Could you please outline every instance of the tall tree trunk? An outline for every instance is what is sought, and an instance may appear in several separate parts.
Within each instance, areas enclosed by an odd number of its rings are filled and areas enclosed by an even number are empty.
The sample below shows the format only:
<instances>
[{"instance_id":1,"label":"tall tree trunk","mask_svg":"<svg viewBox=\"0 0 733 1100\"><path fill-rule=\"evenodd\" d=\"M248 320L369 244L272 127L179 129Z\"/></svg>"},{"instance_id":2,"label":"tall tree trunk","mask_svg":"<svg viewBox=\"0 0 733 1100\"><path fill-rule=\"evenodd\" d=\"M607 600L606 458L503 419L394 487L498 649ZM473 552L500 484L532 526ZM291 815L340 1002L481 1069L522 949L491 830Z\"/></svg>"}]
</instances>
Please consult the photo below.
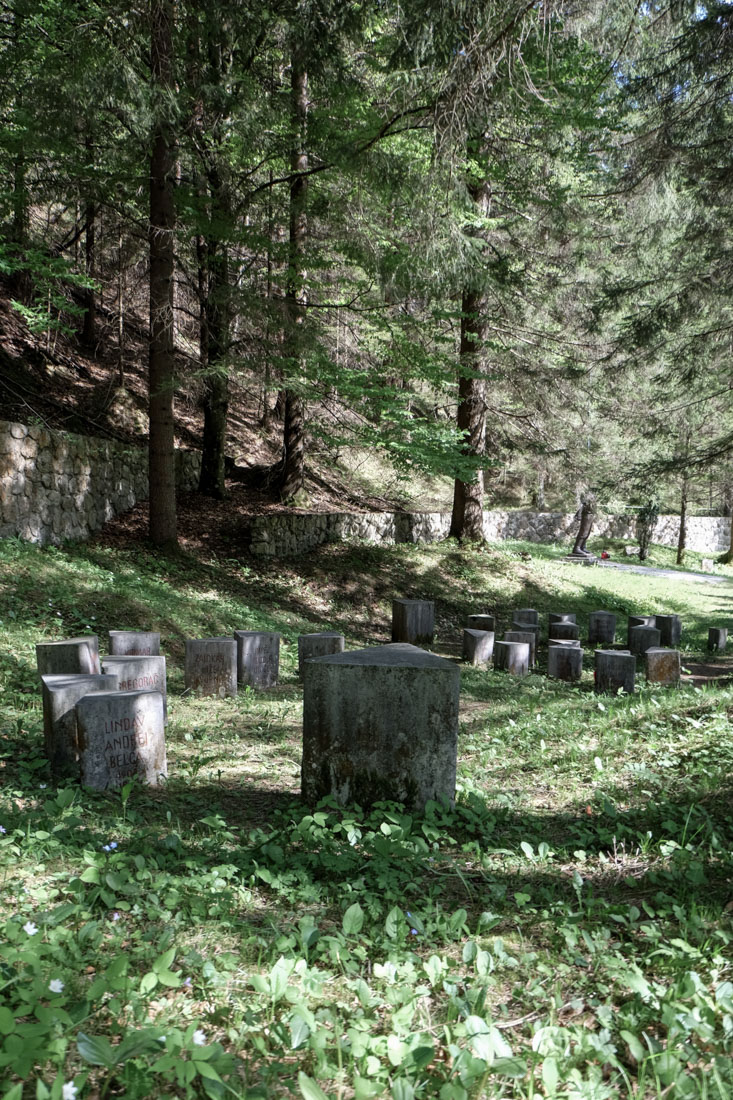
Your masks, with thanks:
<instances>
[{"instance_id":1,"label":"tall tree trunk","mask_svg":"<svg viewBox=\"0 0 733 1100\"><path fill-rule=\"evenodd\" d=\"M457 414L457 427L464 432L464 453L473 456L483 455L485 443L485 379L475 373L480 369L481 353L480 347L485 335L485 327L481 320L484 303L482 295L473 291L463 294L462 304L460 354L461 372L459 380L459 404ZM483 540L483 496L484 490L483 471L479 470L471 482L455 480L450 536L469 541Z\"/></svg>"},{"instance_id":2,"label":"tall tree trunk","mask_svg":"<svg viewBox=\"0 0 733 1100\"><path fill-rule=\"evenodd\" d=\"M94 275L95 255L95 228L96 208L93 202L89 201L85 205L85 219L86 223L85 236L85 274L88 279L93 279ZM96 306L94 290L91 286L84 289L84 311L82 333L82 343L88 349L92 349L95 343L96 335L95 314Z\"/></svg>"},{"instance_id":3,"label":"tall tree trunk","mask_svg":"<svg viewBox=\"0 0 733 1100\"><path fill-rule=\"evenodd\" d=\"M304 261L307 236L307 214L306 210L307 182L304 174L308 167L308 155L305 149L308 80L302 52L297 46L292 52L291 79L291 94L294 142L291 157L291 171L294 175L290 188L289 266L286 300L288 330L285 348L292 372L302 357L302 343L307 297L304 287L305 274ZM305 403L303 397L286 385L285 395L282 474L279 487L282 500L292 498L303 488L305 473Z\"/></svg>"},{"instance_id":4,"label":"tall tree trunk","mask_svg":"<svg viewBox=\"0 0 733 1100\"><path fill-rule=\"evenodd\" d=\"M457 414L457 426L464 434L463 453L472 458L482 458L485 452L486 425L485 402L485 359L484 344L486 328L484 318L485 302L482 292L474 288L465 290L462 297L462 306L459 363L459 404ZM484 481L483 472L480 468L471 481L463 481L457 478L454 483L454 495L449 536L465 541L483 541L483 515ZM483 218L488 214L489 189L487 183L470 188L477 215Z\"/></svg>"},{"instance_id":5,"label":"tall tree trunk","mask_svg":"<svg viewBox=\"0 0 733 1100\"><path fill-rule=\"evenodd\" d=\"M175 545L177 541L175 478L175 443L173 405L174 391L174 355L173 300L175 212L174 197L176 161L172 129L167 117L166 93L173 90L172 68L173 54L172 34L173 8L172 0L151 0L151 73L154 93L157 97L150 164L150 214L149 237L150 291L149 394L149 440L150 538L155 545Z\"/></svg>"},{"instance_id":6,"label":"tall tree trunk","mask_svg":"<svg viewBox=\"0 0 733 1100\"><path fill-rule=\"evenodd\" d=\"M212 235L205 243L206 269L206 290L202 305L206 371L204 375L204 423L201 473L198 487L200 492L216 499L225 499L225 459L229 396L229 382L226 363L229 340L229 277L228 248L224 242ZM209 191L211 202L211 223L215 226L220 225L229 213L222 184L217 171L209 172Z\"/></svg>"},{"instance_id":7,"label":"tall tree trunk","mask_svg":"<svg viewBox=\"0 0 733 1100\"><path fill-rule=\"evenodd\" d=\"M685 553L687 533L687 515L688 493L688 479L686 475L682 479L681 497L680 520L679 532L677 549L676 562L679 565L683 564Z\"/></svg>"}]
</instances>

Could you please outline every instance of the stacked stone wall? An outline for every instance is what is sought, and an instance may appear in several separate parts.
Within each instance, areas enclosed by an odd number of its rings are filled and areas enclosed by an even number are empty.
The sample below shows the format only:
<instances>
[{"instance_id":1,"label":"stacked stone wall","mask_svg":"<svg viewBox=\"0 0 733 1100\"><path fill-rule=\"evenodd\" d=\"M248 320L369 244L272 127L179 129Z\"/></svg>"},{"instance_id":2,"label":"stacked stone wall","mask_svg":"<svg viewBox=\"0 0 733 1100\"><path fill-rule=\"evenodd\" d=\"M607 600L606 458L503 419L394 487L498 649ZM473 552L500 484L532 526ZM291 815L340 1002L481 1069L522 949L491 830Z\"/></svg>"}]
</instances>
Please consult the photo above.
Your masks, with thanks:
<instances>
[{"instance_id":1,"label":"stacked stone wall","mask_svg":"<svg viewBox=\"0 0 733 1100\"><path fill-rule=\"evenodd\" d=\"M117 515L130 509L140 500L148 497L148 448L60 432L40 427L0 421L0 537L19 537L39 544L58 544L67 539L84 540ZM177 483L180 490L195 489L200 468L200 456L197 452L179 450L177 454Z\"/></svg>"},{"instance_id":2,"label":"stacked stone wall","mask_svg":"<svg viewBox=\"0 0 733 1100\"><path fill-rule=\"evenodd\" d=\"M252 522L250 551L254 554L269 557L294 556L327 542L358 539L373 543L405 543L432 542L447 538L450 526L450 513L383 513L303 513L256 517ZM546 513L495 510L484 512L484 536L490 543L513 539L541 543L572 543L578 526L577 516L571 513ZM713 555L727 549L730 543L730 519L722 517L688 517L687 549ZM619 515L599 515L596 520L591 537L620 539L636 544L634 517ZM652 541L665 546L676 547L679 533L679 515L661 515L657 522Z\"/></svg>"}]
</instances>

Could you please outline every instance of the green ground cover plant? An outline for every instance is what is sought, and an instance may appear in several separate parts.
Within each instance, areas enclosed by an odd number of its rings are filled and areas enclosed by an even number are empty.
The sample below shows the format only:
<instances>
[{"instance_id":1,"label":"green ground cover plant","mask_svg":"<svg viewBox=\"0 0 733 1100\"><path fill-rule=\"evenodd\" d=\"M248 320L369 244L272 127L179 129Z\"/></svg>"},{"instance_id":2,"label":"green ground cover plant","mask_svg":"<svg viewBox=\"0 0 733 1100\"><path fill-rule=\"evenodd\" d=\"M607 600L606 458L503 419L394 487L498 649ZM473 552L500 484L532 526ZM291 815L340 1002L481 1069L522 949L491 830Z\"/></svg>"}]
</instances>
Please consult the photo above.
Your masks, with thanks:
<instances>
[{"instance_id":1,"label":"green ground cover plant","mask_svg":"<svg viewBox=\"0 0 733 1100\"><path fill-rule=\"evenodd\" d=\"M673 612L684 617L684 661L702 660L708 625L728 624L733 588L564 565L558 548L511 544L466 551L449 542L430 547L331 545L295 562L259 565L91 546L43 550L10 539L0 543L0 732L0 1093L5 1100L174 1097L433 1098L722 1098L733 1095L732 841L733 691L729 683L665 690L645 685L632 697L598 697L587 672L577 687L551 682L540 671L521 681L480 669L463 669L458 793L455 809L433 804L417 816L396 805L306 808L298 801L302 693L297 678L297 633L319 629L342 629L349 648L388 641L391 597L420 596L436 600L436 652L457 659L465 614L494 609L507 624L514 606L575 612L584 628L589 611ZM99 794L52 782L42 750L41 712L33 646L39 640L113 628L159 628L169 663L168 783L156 791L129 782L121 791ZM281 682L274 690L221 701L186 696L181 671L184 638L262 627L283 634ZM667 565L664 550L653 548L649 564Z\"/></svg>"}]
</instances>

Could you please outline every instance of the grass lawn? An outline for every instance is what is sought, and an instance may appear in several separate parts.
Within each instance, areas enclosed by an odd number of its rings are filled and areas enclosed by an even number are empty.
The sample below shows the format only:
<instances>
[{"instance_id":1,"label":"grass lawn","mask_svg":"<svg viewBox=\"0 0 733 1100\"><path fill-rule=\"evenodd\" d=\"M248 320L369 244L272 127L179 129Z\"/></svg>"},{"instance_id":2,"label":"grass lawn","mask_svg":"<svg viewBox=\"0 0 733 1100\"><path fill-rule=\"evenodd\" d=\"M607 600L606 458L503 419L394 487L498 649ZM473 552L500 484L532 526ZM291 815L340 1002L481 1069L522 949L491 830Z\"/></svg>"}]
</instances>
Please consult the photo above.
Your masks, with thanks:
<instances>
[{"instance_id":1,"label":"grass lawn","mask_svg":"<svg viewBox=\"0 0 733 1100\"><path fill-rule=\"evenodd\" d=\"M631 697L595 696L590 669L576 688L550 681L539 671L521 681L483 669L462 668L458 798L455 810L432 804L421 817L396 806L306 809L298 801L302 694L297 677L297 635L314 630L340 630L349 649L388 641L393 596L436 600L436 652L457 660L466 614L493 610L508 628L513 607L576 612L583 633L592 609L617 611L621 641L627 613L677 612L682 616L684 661L703 660L708 626L728 626L733 612L733 583L715 585L563 564L558 548L508 542L492 548L332 545L294 562L204 561L94 545L42 550L10 539L0 543L0 769L0 1094L7 1100L197 1097L490 1098L732 1097L733 1089L732 686L641 688ZM53 784L43 756L42 719L33 643L95 631L105 647L108 629L159 629L169 666L168 782L164 789L95 793ZM281 681L274 690L225 701L183 694L183 640L240 629L275 629L282 634ZM670 567L672 553L655 547L651 564Z\"/></svg>"}]
</instances>

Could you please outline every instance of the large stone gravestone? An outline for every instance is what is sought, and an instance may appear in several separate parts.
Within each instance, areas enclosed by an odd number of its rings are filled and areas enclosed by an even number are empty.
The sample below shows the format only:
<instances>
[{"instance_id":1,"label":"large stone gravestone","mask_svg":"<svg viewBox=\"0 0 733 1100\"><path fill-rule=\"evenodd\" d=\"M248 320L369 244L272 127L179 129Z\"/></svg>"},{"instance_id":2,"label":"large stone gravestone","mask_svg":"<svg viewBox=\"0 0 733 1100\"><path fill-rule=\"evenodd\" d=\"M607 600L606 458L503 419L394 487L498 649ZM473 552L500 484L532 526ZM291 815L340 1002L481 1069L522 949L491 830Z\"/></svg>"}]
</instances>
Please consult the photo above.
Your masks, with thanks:
<instances>
[{"instance_id":1,"label":"large stone gravestone","mask_svg":"<svg viewBox=\"0 0 733 1100\"><path fill-rule=\"evenodd\" d=\"M524 676L528 674L530 658L530 646L528 642L510 641L496 641L494 648L494 669L505 671L516 676Z\"/></svg>"},{"instance_id":2,"label":"large stone gravestone","mask_svg":"<svg viewBox=\"0 0 733 1100\"><path fill-rule=\"evenodd\" d=\"M629 631L629 648L632 653L637 656L642 656L650 648L658 648L661 644L661 633L655 626L649 626L640 625L632 627Z\"/></svg>"},{"instance_id":3,"label":"large stone gravestone","mask_svg":"<svg viewBox=\"0 0 733 1100\"><path fill-rule=\"evenodd\" d=\"M345 648L345 636L337 632L325 631L298 635L298 670L301 677L303 673L303 665L306 660L317 657L343 652Z\"/></svg>"},{"instance_id":4,"label":"large stone gravestone","mask_svg":"<svg viewBox=\"0 0 733 1100\"><path fill-rule=\"evenodd\" d=\"M595 650L594 686L595 692L617 694L620 689L629 694L634 693L635 687L636 657L628 651L616 650Z\"/></svg>"},{"instance_id":5,"label":"large stone gravestone","mask_svg":"<svg viewBox=\"0 0 733 1100\"><path fill-rule=\"evenodd\" d=\"M164 711L167 717L166 657L161 656L109 656L101 658L102 672L118 675L118 689L122 691L134 691L149 690L162 692L164 703Z\"/></svg>"},{"instance_id":6,"label":"large stone gravestone","mask_svg":"<svg viewBox=\"0 0 733 1100\"><path fill-rule=\"evenodd\" d=\"M237 679L239 684L259 689L268 689L277 683L279 672L280 633L242 630L235 630L234 635L237 648Z\"/></svg>"},{"instance_id":7,"label":"large stone gravestone","mask_svg":"<svg viewBox=\"0 0 733 1100\"><path fill-rule=\"evenodd\" d=\"M45 749L54 779L79 778L79 759L77 739L76 704L84 695L96 692L118 690L118 679L115 673L107 674L45 675L41 677Z\"/></svg>"},{"instance_id":8,"label":"large stone gravestone","mask_svg":"<svg viewBox=\"0 0 733 1100\"><path fill-rule=\"evenodd\" d=\"M492 659L495 640L495 631L469 628L463 628L463 643L462 652L463 660L473 666L477 666L489 663Z\"/></svg>"},{"instance_id":9,"label":"large stone gravestone","mask_svg":"<svg viewBox=\"0 0 733 1100\"><path fill-rule=\"evenodd\" d=\"M522 608L514 610L513 614L513 621L524 623L530 623L535 625L539 625L539 613L537 610L530 608Z\"/></svg>"},{"instance_id":10,"label":"large stone gravestone","mask_svg":"<svg viewBox=\"0 0 733 1100\"><path fill-rule=\"evenodd\" d=\"M576 623L567 621L552 623L549 627L550 638L554 640L579 640L580 636L580 628Z\"/></svg>"},{"instance_id":11,"label":"large stone gravestone","mask_svg":"<svg viewBox=\"0 0 733 1100\"><path fill-rule=\"evenodd\" d=\"M679 644L681 637L681 617L675 614L657 614L655 617L655 626L660 632L660 643L662 647L669 648L674 648Z\"/></svg>"},{"instance_id":12,"label":"large stone gravestone","mask_svg":"<svg viewBox=\"0 0 733 1100\"><path fill-rule=\"evenodd\" d=\"M185 662L184 681L186 689L202 694L223 697L237 695L237 641L232 637L213 637L215 638L187 640L185 646Z\"/></svg>"},{"instance_id":13,"label":"large stone gravestone","mask_svg":"<svg viewBox=\"0 0 733 1100\"><path fill-rule=\"evenodd\" d=\"M681 669L681 653L677 650L666 648L648 648L644 654L646 679L650 683L656 683L667 686L676 686L680 683Z\"/></svg>"},{"instance_id":14,"label":"large stone gravestone","mask_svg":"<svg viewBox=\"0 0 733 1100\"><path fill-rule=\"evenodd\" d=\"M534 668L536 661L536 649L538 638L536 632L529 630L524 631L516 630L506 631L504 635L504 640L512 642L525 642L530 646L529 661L529 667Z\"/></svg>"},{"instance_id":15,"label":"large stone gravestone","mask_svg":"<svg viewBox=\"0 0 733 1100\"><path fill-rule=\"evenodd\" d=\"M640 626L655 628L656 624L654 615L631 615L628 617L627 630L627 647L631 649L631 632L635 627Z\"/></svg>"},{"instance_id":16,"label":"large stone gravestone","mask_svg":"<svg viewBox=\"0 0 733 1100\"><path fill-rule=\"evenodd\" d=\"M589 621L588 642L591 647L600 644L605 645L614 643L616 628L616 614L607 611L600 610L589 613Z\"/></svg>"},{"instance_id":17,"label":"large stone gravestone","mask_svg":"<svg viewBox=\"0 0 733 1100\"><path fill-rule=\"evenodd\" d=\"M455 794L459 689L459 666L409 644L394 644L314 658L304 665L302 796L311 805L330 794L341 804L352 802L365 806L381 800L393 800L420 811L429 800L453 801Z\"/></svg>"},{"instance_id":18,"label":"large stone gravestone","mask_svg":"<svg viewBox=\"0 0 733 1100\"><path fill-rule=\"evenodd\" d=\"M708 631L708 651L724 652L727 646L728 628L715 628L711 627Z\"/></svg>"},{"instance_id":19,"label":"large stone gravestone","mask_svg":"<svg viewBox=\"0 0 733 1100\"><path fill-rule=\"evenodd\" d=\"M496 620L494 614L484 613L472 614L467 617L467 628L476 630L496 632Z\"/></svg>"},{"instance_id":20,"label":"large stone gravestone","mask_svg":"<svg viewBox=\"0 0 733 1100\"><path fill-rule=\"evenodd\" d=\"M392 604L392 643L406 643L414 645L427 645L432 644L434 637L434 605L433 601L410 599L393 599Z\"/></svg>"},{"instance_id":21,"label":"large stone gravestone","mask_svg":"<svg viewBox=\"0 0 733 1100\"><path fill-rule=\"evenodd\" d=\"M110 655L117 656L158 656L160 652L160 632L109 630L109 645Z\"/></svg>"},{"instance_id":22,"label":"large stone gravestone","mask_svg":"<svg viewBox=\"0 0 733 1100\"><path fill-rule=\"evenodd\" d=\"M163 698L161 693L153 691L117 691L88 694L76 703L77 730L81 780L84 786L99 790L121 787L130 777L137 776L145 785L156 786L167 774L164 728Z\"/></svg>"},{"instance_id":23,"label":"large stone gravestone","mask_svg":"<svg viewBox=\"0 0 733 1100\"><path fill-rule=\"evenodd\" d=\"M548 673L549 677L571 682L580 681L582 674L583 652L579 644L577 646L559 645L551 645L548 649Z\"/></svg>"},{"instance_id":24,"label":"large stone gravestone","mask_svg":"<svg viewBox=\"0 0 733 1100\"><path fill-rule=\"evenodd\" d=\"M551 626L557 623L576 623L576 613L564 613L550 612L548 615L548 622Z\"/></svg>"},{"instance_id":25,"label":"large stone gravestone","mask_svg":"<svg viewBox=\"0 0 733 1100\"><path fill-rule=\"evenodd\" d=\"M73 675L78 674L99 675L101 671L99 656L99 640L97 635L87 635L79 637L36 644L36 656L39 675Z\"/></svg>"}]
</instances>

